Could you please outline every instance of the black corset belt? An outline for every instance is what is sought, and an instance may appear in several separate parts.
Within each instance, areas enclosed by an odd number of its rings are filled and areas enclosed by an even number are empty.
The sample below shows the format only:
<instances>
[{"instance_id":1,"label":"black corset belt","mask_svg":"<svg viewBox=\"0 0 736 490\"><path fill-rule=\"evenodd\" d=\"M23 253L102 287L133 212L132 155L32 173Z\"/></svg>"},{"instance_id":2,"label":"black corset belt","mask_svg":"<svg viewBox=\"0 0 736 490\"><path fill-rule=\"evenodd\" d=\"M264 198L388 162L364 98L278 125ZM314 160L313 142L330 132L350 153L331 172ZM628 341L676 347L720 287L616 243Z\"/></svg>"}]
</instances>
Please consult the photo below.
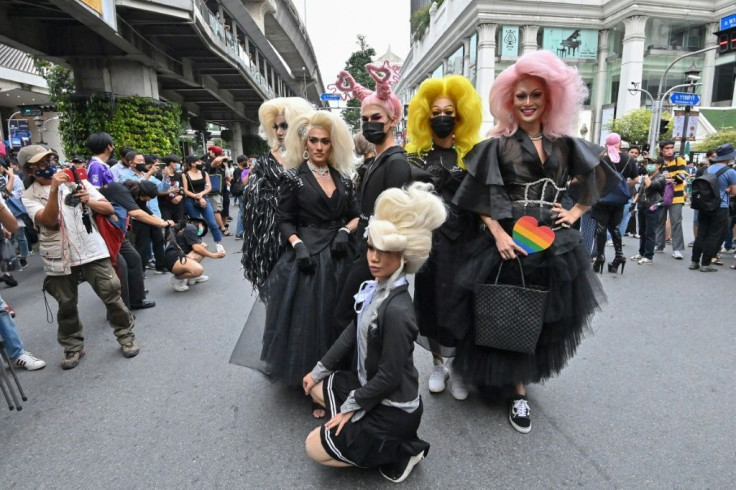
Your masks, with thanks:
<instances>
[{"instance_id":1,"label":"black corset belt","mask_svg":"<svg viewBox=\"0 0 736 490\"><path fill-rule=\"evenodd\" d=\"M329 230L338 229L345 225L339 221L327 221L325 222L300 222L298 226L314 229L318 229Z\"/></svg>"}]
</instances>

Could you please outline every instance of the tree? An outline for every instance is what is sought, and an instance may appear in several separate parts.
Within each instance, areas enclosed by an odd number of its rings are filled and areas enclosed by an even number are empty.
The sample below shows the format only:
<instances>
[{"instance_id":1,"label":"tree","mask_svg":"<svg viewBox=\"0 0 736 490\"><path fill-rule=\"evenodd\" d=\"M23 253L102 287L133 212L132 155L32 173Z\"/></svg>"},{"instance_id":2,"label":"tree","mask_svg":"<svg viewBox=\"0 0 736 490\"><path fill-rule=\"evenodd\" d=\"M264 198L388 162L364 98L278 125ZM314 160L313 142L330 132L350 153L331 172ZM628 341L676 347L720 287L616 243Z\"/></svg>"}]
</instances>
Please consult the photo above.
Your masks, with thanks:
<instances>
[{"instance_id":1,"label":"tree","mask_svg":"<svg viewBox=\"0 0 736 490\"><path fill-rule=\"evenodd\" d=\"M701 142L695 145L694 151L704 152L711 149L715 149L719 146L727 143L736 144L736 128L725 128L707 137Z\"/></svg>"},{"instance_id":2,"label":"tree","mask_svg":"<svg viewBox=\"0 0 736 490\"><path fill-rule=\"evenodd\" d=\"M607 129L612 132L618 133L623 141L627 141L631 144L642 145L647 143L652 112L645 108L641 108L632 111L623 116L612 121L607 125ZM668 123L666 134L658 135L658 139L670 138L672 134L672 130L671 123ZM662 113L662 119L670 121L672 116L668 113Z\"/></svg>"},{"instance_id":3,"label":"tree","mask_svg":"<svg viewBox=\"0 0 736 490\"><path fill-rule=\"evenodd\" d=\"M363 86L375 91L375 82L365 69L365 65L372 62L373 58L376 54L375 50L367 44L366 35L358 34L357 39L359 50L352 53L346 62L345 70L352 75L356 82ZM343 118L351 129L355 132L360 131L360 111L357 109L348 109L342 112ZM360 101L354 98L348 101L347 106L351 108L360 108Z\"/></svg>"}]
</instances>

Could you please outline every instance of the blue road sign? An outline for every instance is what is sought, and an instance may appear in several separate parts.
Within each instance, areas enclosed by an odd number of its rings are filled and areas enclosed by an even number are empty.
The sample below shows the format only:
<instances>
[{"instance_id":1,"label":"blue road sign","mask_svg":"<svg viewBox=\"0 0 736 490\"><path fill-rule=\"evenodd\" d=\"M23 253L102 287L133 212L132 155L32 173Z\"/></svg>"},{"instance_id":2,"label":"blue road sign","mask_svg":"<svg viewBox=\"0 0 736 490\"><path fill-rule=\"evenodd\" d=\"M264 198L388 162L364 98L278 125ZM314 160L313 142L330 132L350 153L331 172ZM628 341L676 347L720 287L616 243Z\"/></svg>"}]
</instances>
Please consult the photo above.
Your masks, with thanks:
<instances>
[{"instance_id":1,"label":"blue road sign","mask_svg":"<svg viewBox=\"0 0 736 490\"><path fill-rule=\"evenodd\" d=\"M736 14L733 14L728 16L721 18L720 23L720 31L725 30L736 27Z\"/></svg>"},{"instance_id":2,"label":"blue road sign","mask_svg":"<svg viewBox=\"0 0 736 490\"><path fill-rule=\"evenodd\" d=\"M673 105L692 106L696 106L700 104L701 99L699 94L675 92L670 95L670 100Z\"/></svg>"},{"instance_id":3,"label":"blue road sign","mask_svg":"<svg viewBox=\"0 0 736 490\"><path fill-rule=\"evenodd\" d=\"M338 94L322 93L320 96L320 100L323 101L337 101L341 100L341 96Z\"/></svg>"}]
</instances>

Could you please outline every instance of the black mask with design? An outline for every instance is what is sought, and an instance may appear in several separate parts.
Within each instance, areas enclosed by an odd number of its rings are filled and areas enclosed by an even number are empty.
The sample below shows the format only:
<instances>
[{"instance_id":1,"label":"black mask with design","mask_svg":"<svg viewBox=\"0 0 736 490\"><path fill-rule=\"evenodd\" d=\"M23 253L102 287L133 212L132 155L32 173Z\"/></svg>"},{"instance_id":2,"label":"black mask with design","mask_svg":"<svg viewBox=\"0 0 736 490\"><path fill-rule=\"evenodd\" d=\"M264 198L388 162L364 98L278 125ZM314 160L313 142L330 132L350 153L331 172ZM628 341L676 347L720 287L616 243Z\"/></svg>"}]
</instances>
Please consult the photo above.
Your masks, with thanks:
<instances>
[{"instance_id":1,"label":"black mask with design","mask_svg":"<svg viewBox=\"0 0 736 490\"><path fill-rule=\"evenodd\" d=\"M374 144L380 144L384 142L387 136L386 132L384 130L384 122L362 122L362 133L366 140Z\"/></svg>"},{"instance_id":2,"label":"black mask with design","mask_svg":"<svg viewBox=\"0 0 736 490\"><path fill-rule=\"evenodd\" d=\"M430 126L433 132L437 137L441 139L445 138L450 135L453 131L455 126L456 118L453 116L440 116L430 119Z\"/></svg>"}]
</instances>

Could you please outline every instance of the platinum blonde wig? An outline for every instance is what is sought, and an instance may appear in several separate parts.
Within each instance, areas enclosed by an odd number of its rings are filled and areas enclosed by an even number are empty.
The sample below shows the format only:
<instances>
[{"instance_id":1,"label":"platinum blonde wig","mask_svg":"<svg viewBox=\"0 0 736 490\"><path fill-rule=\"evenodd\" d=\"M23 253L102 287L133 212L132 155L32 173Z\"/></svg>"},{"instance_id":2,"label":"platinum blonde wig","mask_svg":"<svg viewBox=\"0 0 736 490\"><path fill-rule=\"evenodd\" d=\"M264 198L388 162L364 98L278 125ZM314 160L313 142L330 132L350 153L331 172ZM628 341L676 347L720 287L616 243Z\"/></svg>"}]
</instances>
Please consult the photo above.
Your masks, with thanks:
<instances>
[{"instance_id":1,"label":"platinum blonde wig","mask_svg":"<svg viewBox=\"0 0 736 490\"><path fill-rule=\"evenodd\" d=\"M432 231L441 226L447 218L447 211L440 197L435 194L431 184L417 182L404 189L390 188L381 193L376 201L374 216L368 227L368 236L375 248L384 251L401 253L405 265L404 269L406 273L416 273L428 258L432 244Z\"/></svg>"},{"instance_id":2,"label":"platinum blonde wig","mask_svg":"<svg viewBox=\"0 0 736 490\"><path fill-rule=\"evenodd\" d=\"M269 146L273 150L277 150L279 147L276 131L272 128L277 117L284 116L291 128L292 120L303 114L314 110L314 106L305 99L298 97L281 97L266 101L260 106L258 114L260 122L259 135L262 139L266 140Z\"/></svg>"},{"instance_id":3,"label":"platinum blonde wig","mask_svg":"<svg viewBox=\"0 0 736 490\"><path fill-rule=\"evenodd\" d=\"M355 158L353 141L350 131L342 118L326 111L314 111L301 115L294 120L289 121L289 129L285 141L286 148L285 169L297 168L304 160L303 156L305 151L307 138L310 130L316 128L324 129L330 133L331 151L327 163L342 174L348 175L353 171Z\"/></svg>"}]
</instances>

